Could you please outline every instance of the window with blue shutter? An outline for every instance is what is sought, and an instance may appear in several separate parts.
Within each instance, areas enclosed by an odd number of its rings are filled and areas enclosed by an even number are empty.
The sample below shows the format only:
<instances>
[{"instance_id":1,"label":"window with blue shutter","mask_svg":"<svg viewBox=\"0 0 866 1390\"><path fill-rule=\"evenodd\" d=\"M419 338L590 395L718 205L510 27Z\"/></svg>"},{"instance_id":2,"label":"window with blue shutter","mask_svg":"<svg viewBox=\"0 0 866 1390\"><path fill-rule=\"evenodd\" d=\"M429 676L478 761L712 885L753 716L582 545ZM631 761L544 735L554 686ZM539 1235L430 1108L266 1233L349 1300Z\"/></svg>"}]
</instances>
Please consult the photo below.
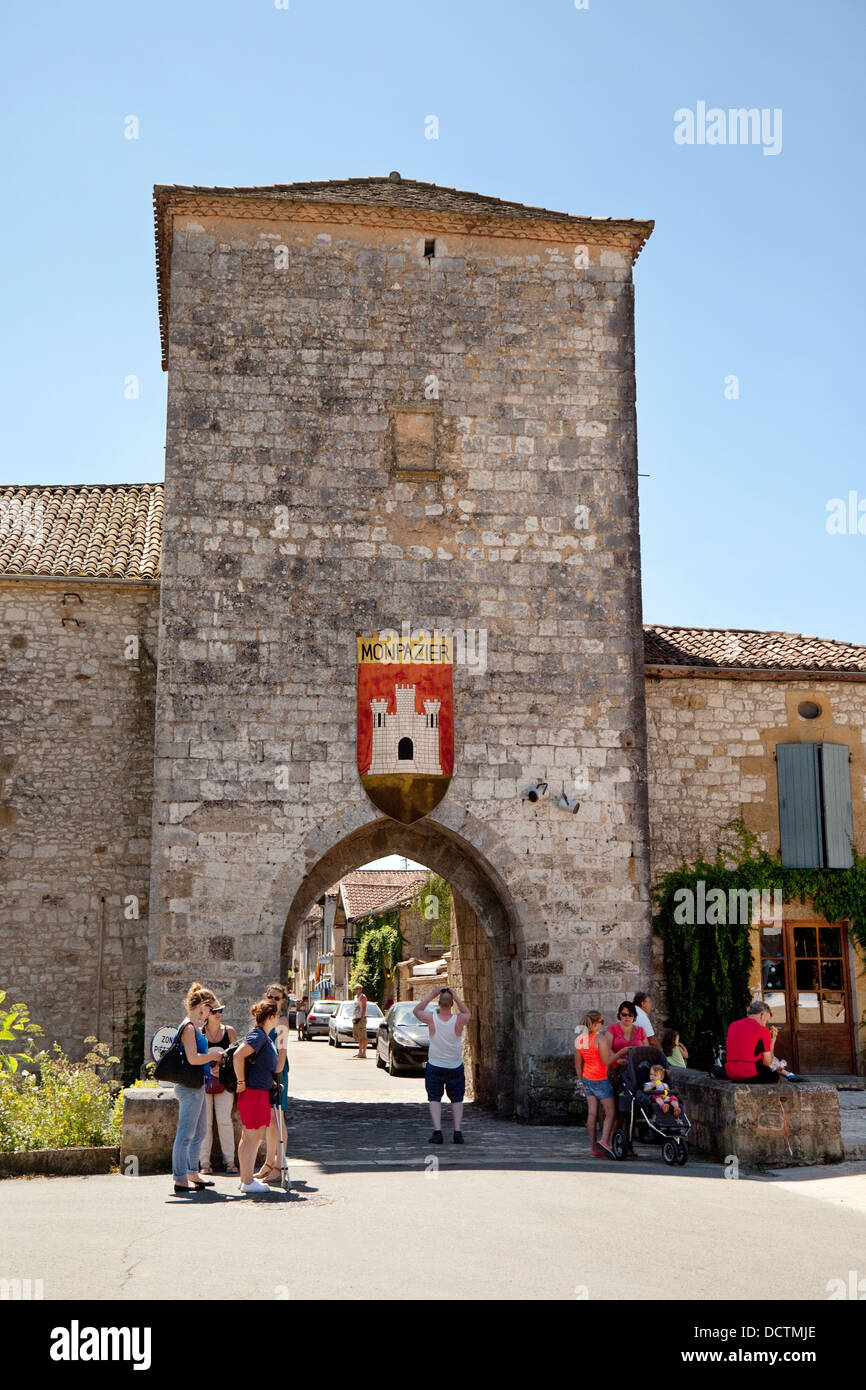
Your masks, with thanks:
<instances>
[{"instance_id":1,"label":"window with blue shutter","mask_svg":"<svg viewBox=\"0 0 866 1390\"><path fill-rule=\"evenodd\" d=\"M848 746L828 744L779 744L776 749L782 864L793 868L849 867L852 862L851 839L853 835L853 825Z\"/></svg>"},{"instance_id":2,"label":"window with blue shutter","mask_svg":"<svg viewBox=\"0 0 866 1390\"><path fill-rule=\"evenodd\" d=\"M849 764L849 750L846 745L820 744L825 841L825 866L831 868L846 868L852 865L853 816Z\"/></svg>"}]
</instances>

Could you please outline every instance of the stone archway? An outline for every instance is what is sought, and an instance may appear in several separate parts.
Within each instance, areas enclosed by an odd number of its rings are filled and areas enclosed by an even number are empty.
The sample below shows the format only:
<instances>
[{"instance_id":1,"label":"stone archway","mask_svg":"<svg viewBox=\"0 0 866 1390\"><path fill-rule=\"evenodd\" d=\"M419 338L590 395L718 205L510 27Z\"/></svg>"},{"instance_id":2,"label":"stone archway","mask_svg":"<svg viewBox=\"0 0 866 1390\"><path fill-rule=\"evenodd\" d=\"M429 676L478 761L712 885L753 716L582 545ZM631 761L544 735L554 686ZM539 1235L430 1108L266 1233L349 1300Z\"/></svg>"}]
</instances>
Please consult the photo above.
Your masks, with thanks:
<instances>
[{"instance_id":1,"label":"stone archway","mask_svg":"<svg viewBox=\"0 0 866 1390\"><path fill-rule=\"evenodd\" d=\"M295 936L312 904L340 877L363 864L396 852L425 865L448 881L455 892L454 922L456 927L460 976L466 983L467 1001L474 1012L483 1008L484 1017L473 1020L472 1077L477 1099L510 1116L518 1105L515 1054L520 1024L513 976L519 925L510 893L492 866L472 844L430 817L408 827L386 817L355 828L332 845L305 874L285 909L281 954L288 955ZM291 876L287 867L278 878L265 911L270 917L285 899Z\"/></svg>"}]
</instances>

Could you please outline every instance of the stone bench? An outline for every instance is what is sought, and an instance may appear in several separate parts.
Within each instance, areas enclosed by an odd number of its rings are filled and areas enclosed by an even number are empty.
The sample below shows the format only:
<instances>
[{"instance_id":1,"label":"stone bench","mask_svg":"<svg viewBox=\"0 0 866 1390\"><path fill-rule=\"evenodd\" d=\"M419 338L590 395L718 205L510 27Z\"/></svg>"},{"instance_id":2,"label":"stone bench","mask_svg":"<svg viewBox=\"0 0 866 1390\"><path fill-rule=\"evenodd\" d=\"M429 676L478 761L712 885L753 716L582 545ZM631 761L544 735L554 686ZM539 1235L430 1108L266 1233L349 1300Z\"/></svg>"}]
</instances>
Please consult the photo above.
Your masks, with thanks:
<instances>
[{"instance_id":1,"label":"stone bench","mask_svg":"<svg viewBox=\"0 0 866 1390\"><path fill-rule=\"evenodd\" d=\"M144 1174L170 1171L171 1155L177 1127L178 1105L173 1085L156 1088L125 1088L123 1111L120 1156L121 1172L127 1171L127 1159L132 1158L137 1161L139 1173ZM235 1104L232 1115L236 1151L241 1132L240 1118ZM220 1163L220 1155L218 1134L214 1134L211 1160Z\"/></svg>"},{"instance_id":2,"label":"stone bench","mask_svg":"<svg viewBox=\"0 0 866 1390\"><path fill-rule=\"evenodd\" d=\"M690 1069L671 1068L672 1079L692 1126L688 1141L693 1148L723 1161L734 1155L744 1166L769 1167L831 1163L844 1159L838 1093L833 1085L818 1082L790 1083L782 1081L777 1085L746 1085L710 1078L706 1073Z\"/></svg>"}]
</instances>

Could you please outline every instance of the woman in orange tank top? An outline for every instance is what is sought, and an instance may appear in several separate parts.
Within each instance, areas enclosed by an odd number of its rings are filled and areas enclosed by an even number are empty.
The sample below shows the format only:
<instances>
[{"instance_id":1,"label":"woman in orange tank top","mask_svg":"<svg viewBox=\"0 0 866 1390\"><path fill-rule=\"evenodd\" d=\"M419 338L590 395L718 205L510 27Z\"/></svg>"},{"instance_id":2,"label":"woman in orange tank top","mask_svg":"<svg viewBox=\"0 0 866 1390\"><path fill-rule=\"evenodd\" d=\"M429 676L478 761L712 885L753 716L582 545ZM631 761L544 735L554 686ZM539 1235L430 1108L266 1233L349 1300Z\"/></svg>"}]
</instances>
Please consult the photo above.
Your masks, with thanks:
<instances>
[{"instance_id":1,"label":"woman in orange tank top","mask_svg":"<svg viewBox=\"0 0 866 1390\"><path fill-rule=\"evenodd\" d=\"M581 1028L576 1038L574 1059L576 1073L580 1083L580 1093L587 1099L588 1107L587 1126L593 1157L613 1157L610 1140L615 1121L615 1102L613 1089L607 1076L607 1071L612 1055L608 1037L600 1031L604 1025L603 1016L597 1011L589 1011L581 1021ZM601 1140L595 1140L599 1106L601 1105L604 1115Z\"/></svg>"}]
</instances>

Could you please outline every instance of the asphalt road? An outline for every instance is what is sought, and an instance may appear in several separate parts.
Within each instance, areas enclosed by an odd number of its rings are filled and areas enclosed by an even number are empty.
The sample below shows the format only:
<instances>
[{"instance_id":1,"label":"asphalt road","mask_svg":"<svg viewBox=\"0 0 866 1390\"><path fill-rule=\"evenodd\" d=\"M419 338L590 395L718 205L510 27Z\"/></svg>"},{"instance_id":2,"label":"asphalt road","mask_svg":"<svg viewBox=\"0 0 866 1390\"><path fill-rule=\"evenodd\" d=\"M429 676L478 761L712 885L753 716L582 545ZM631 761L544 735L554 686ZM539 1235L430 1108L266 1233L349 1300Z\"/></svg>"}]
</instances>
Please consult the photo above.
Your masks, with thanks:
<instances>
[{"instance_id":1,"label":"asphalt road","mask_svg":"<svg viewBox=\"0 0 866 1390\"><path fill-rule=\"evenodd\" d=\"M590 1158L585 1131L571 1128L520 1126L467 1111L465 1147L452 1146L447 1123L443 1148L432 1150L421 1078L390 1078L372 1061L353 1061L349 1050L292 1042L290 1057L295 1102L289 1132L292 1193L245 1199L230 1178L218 1176L216 1189L191 1199L173 1199L169 1176L12 1179L0 1182L1 1278L42 1278L45 1298L172 1299L191 1252L207 1250L207 1266L219 1274L217 1296L257 1299L426 1297L423 1268L430 1250L450 1249L449 1284L453 1298L542 1299L753 1299L826 1300L828 1280L866 1277L866 1164L725 1179L718 1165L692 1161L683 1169L667 1169L657 1150L644 1150L639 1161L623 1165ZM362 1254L364 1279L352 1275Z\"/></svg>"}]
</instances>

